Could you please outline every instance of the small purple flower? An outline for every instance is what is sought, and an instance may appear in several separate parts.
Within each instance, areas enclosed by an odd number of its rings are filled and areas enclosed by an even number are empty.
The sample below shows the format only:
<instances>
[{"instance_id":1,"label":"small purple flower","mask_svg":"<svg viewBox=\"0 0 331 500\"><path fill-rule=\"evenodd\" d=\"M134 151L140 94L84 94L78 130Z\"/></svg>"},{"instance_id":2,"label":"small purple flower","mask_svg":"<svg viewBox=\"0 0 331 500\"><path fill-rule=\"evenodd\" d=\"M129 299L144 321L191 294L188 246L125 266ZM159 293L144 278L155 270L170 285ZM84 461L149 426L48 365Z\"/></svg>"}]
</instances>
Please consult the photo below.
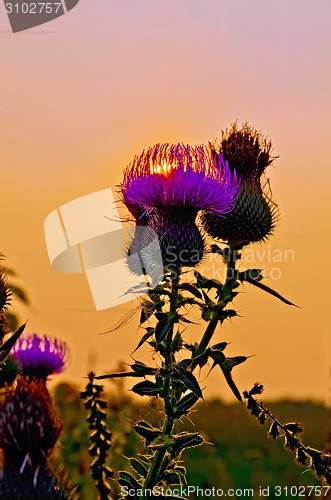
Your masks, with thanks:
<instances>
[{"instance_id":1,"label":"small purple flower","mask_svg":"<svg viewBox=\"0 0 331 500\"><path fill-rule=\"evenodd\" d=\"M220 156L217 163L210 150L204 146L194 147L182 144L157 144L135 157L132 163L125 169L123 182L120 187L123 202L135 218L137 225L147 225L156 231L159 239L164 265L169 268L179 268L183 266L193 266L199 263L203 257L205 246L204 239L195 221L199 211L208 211L221 216L231 211L236 201L238 186L236 172L231 174L227 164Z\"/></svg>"},{"instance_id":2,"label":"small purple flower","mask_svg":"<svg viewBox=\"0 0 331 500\"><path fill-rule=\"evenodd\" d=\"M22 374L32 379L45 380L50 374L62 372L65 366L68 352L66 343L55 338L47 336L39 336L36 334L29 334L21 337L15 344L11 352L17 360L22 368Z\"/></svg>"}]
</instances>

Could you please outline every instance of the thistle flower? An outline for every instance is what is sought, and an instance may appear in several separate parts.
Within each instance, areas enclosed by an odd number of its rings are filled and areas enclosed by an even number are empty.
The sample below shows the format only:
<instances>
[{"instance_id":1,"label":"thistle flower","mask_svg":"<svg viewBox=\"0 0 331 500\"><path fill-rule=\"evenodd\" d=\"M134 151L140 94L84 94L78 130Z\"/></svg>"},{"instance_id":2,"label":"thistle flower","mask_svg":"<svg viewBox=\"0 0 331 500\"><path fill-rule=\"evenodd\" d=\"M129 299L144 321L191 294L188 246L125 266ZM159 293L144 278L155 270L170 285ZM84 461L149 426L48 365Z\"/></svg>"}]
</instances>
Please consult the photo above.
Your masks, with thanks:
<instances>
[{"instance_id":1,"label":"thistle flower","mask_svg":"<svg viewBox=\"0 0 331 500\"><path fill-rule=\"evenodd\" d=\"M39 472L35 479L31 472L25 469L22 473L18 469L13 469L8 473L0 475L0 498L3 500L46 500L68 500L75 497L68 497L65 490L55 477L54 478L47 468Z\"/></svg>"},{"instance_id":2,"label":"thistle flower","mask_svg":"<svg viewBox=\"0 0 331 500\"><path fill-rule=\"evenodd\" d=\"M263 241L271 236L277 219L277 205L271 200L271 196L267 180L263 177L266 169L276 158L271 156L272 142L246 123L238 130L236 121L231 127L230 131L222 132L222 141L209 144L213 156L216 160L221 156L228 162L228 166L231 173L236 172L240 181L240 185L237 202L232 212L222 218L210 213L204 214L202 218L205 230L214 238L222 239L232 246L239 248L252 242Z\"/></svg>"},{"instance_id":3,"label":"thistle flower","mask_svg":"<svg viewBox=\"0 0 331 500\"><path fill-rule=\"evenodd\" d=\"M167 144L157 144L135 157L132 163L125 169L123 182L120 187L123 202L135 218L136 225L146 225L156 231L159 240L164 265L168 268L179 268L183 266L194 266L200 262L203 257L205 249L205 241L196 222L198 212L202 210L207 211L220 215L227 213L233 208L238 190L236 172L231 175L227 165L220 156L217 163L208 149L203 146L193 147L182 144L171 145Z\"/></svg>"},{"instance_id":4,"label":"thistle flower","mask_svg":"<svg viewBox=\"0 0 331 500\"><path fill-rule=\"evenodd\" d=\"M58 438L61 431L62 425L52 405L51 399L43 381L35 381L30 382L26 379L20 378L15 389L9 390L4 401L1 405L0 412L0 446L4 453L5 461L4 470L18 467L24 468L28 464L33 469L45 463L47 456L53 448Z\"/></svg>"},{"instance_id":5,"label":"thistle flower","mask_svg":"<svg viewBox=\"0 0 331 500\"><path fill-rule=\"evenodd\" d=\"M60 373L64 368L67 357L67 344L58 339L44 335L43 337L36 334L29 334L21 337L15 344L11 352L13 356L17 359L22 368L22 374L30 379L34 378L45 381L48 376L54 373Z\"/></svg>"},{"instance_id":6,"label":"thistle flower","mask_svg":"<svg viewBox=\"0 0 331 500\"><path fill-rule=\"evenodd\" d=\"M35 381L30 382L24 378L19 378L16 387L8 390L1 403L0 412L0 446L3 451L4 463L0 476L0 498L9 500L14 498L23 500L38 499L58 500L67 498L64 489L57 479L52 475L49 469L47 459L55 444L61 431L62 425L52 405L51 399L43 381Z\"/></svg>"}]
</instances>

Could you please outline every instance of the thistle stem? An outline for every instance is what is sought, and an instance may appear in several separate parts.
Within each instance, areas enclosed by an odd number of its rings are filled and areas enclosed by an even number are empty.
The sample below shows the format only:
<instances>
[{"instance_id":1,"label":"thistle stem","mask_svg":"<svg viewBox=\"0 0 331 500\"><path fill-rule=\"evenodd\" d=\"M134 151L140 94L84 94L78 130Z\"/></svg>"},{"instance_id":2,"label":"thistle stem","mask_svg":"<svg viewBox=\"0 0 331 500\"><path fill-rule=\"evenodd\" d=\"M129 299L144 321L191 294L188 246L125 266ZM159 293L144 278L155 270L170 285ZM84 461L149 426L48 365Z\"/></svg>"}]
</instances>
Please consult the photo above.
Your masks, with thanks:
<instances>
[{"instance_id":1,"label":"thistle stem","mask_svg":"<svg viewBox=\"0 0 331 500\"><path fill-rule=\"evenodd\" d=\"M195 369L199 362L199 358L206 350L213 335L220 320L218 311L215 310L212 314L211 318L200 342L192 357L191 372ZM230 246L227 257L227 269L226 280L223 288L222 293L217 304L221 304L227 297L231 292L233 287L234 281L235 272L237 256L237 251Z\"/></svg>"},{"instance_id":2,"label":"thistle stem","mask_svg":"<svg viewBox=\"0 0 331 500\"><path fill-rule=\"evenodd\" d=\"M172 350L173 330L173 324L167 333L165 341L165 360L164 365L166 376L163 387L165 410L165 415L166 415L162 429L163 434L171 434L174 424L174 419L172 407L172 403L171 390L172 392L170 372L174 359ZM158 476L162 468L163 462L166 452L166 448L163 448L156 451L153 457L151 465L143 485L143 493L148 489L152 489L157 484ZM172 280L172 287L170 301L170 313L175 313L178 307L177 303L178 291L178 286L180 273L178 270ZM139 498L144 499L144 495Z\"/></svg>"}]
</instances>

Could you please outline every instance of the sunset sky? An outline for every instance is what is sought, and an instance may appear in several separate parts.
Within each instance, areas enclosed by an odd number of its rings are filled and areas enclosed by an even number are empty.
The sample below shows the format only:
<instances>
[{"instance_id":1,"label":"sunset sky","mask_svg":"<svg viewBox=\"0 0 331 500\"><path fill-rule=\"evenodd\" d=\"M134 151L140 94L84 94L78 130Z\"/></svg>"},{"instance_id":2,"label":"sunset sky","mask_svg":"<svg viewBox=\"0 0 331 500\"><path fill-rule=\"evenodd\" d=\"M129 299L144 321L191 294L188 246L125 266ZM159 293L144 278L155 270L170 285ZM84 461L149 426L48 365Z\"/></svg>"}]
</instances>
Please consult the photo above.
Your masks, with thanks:
<instances>
[{"instance_id":1,"label":"sunset sky","mask_svg":"<svg viewBox=\"0 0 331 500\"><path fill-rule=\"evenodd\" d=\"M30 294L31 307L17 307L22 321L28 319L27 331L51 334L66 340L72 350L68 371L59 378L82 383L89 369L101 374L116 369L120 361L128 362L142 332L137 331L138 317L120 331L99 336L115 324L137 303L132 302L96 313L85 275L59 273L52 270L46 249L43 226L46 216L60 206L77 198L110 187L114 192L121 179L123 168L145 148L159 142L206 143L237 119L240 124L247 121L272 139L277 159L268 171L274 196L280 207L281 218L274 236L269 243L254 246L254 263L249 249L246 255L247 266L264 267L267 283L302 308L291 307L247 285L235 304L241 316L219 328L216 339L229 341L228 355L255 355L233 372L241 392L257 381L265 384L265 399L284 397L309 398L328 401L331 386L330 365L330 196L331 34L330 29L331 3L319 0L278 0L83 0L69 13L45 25L17 34L11 32L4 5L0 3L1 119L1 233L0 250L19 275L19 281ZM205 382L207 396L219 396L231 402L233 397L216 369ZM146 348L140 355L146 361L150 353ZM198 332L193 328L192 339L197 339Z\"/></svg>"}]
</instances>

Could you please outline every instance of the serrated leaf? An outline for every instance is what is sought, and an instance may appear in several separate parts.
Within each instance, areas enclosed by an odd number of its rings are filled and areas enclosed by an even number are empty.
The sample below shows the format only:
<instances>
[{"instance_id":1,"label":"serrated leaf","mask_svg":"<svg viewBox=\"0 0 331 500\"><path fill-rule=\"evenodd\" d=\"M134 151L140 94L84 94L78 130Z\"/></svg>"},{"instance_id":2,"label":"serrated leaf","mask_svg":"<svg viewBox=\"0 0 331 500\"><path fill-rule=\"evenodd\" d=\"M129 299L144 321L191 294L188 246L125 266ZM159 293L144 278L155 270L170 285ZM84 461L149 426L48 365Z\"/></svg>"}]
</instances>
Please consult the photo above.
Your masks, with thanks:
<instances>
[{"instance_id":1,"label":"serrated leaf","mask_svg":"<svg viewBox=\"0 0 331 500\"><path fill-rule=\"evenodd\" d=\"M237 399L241 402L242 402L242 400L240 392L236 386L232 378L231 371L230 369L230 371L224 366L224 362L219 365L221 367L222 371L227 382L233 393Z\"/></svg>"},{"instance_id":2,"label":"serrated leaf","mask_svg":"<svg viewBox=\"0 0 331 500\"><path fill-rule=\"evenodd\" d=\"M219 364L224 362L225 360L226 359L224 354L220 351L215 351L209 350L208 352L208 356L212 358L215 364Z\"/></svg>"},{"instance_id":3,"label":"serrated leaf","mask_svg":"<svg viewBox=\"0 0 331 500\"><path fill-rule=\"evenodd\" d=\"M302 433L303 432L303 428L299 423L295 422L292 422L284 424L284 428L287 430L292 432L296 434L298 433Z\"/></svg>"},{"instance_id":4,"label":"serrated leaf","mask_svg":"<svg viewBox=\"0 0 331 500\"><path fill-rule=\"evenodd\" d=\"M129 473L125 471L120 471L118 475L118 482L120 485L134 488L139 489L141 488L141 486L133 476Z\"/></svg>"},{"instance_id":5,"label":"serrated leaf","mask_svg":"<svg viewBox=\"0 0 331 500\"><path fill-rule=\"evenodd\" d=\"M290 450L293 451L296 449L299 442L298 438L286 434L285 437L285 441L284 446Z\"/></svg>"},{"instance_id":6,"label":"serrated leaf","mask_svg":"<svg viewBox=\"0 0 331 500\"><path fill-rule=\"evenodd\" d=\"M269 287L254 279L248 277L244 280L251 284L261 289L274 296L286 304L289 305L296 307L300 307L281 296L280 294Z\"/></svg>"},{"instance_id":7,"label":"serrated leaf","mask_svg":"<svg viewBox=\"0 0 331 500\"><path fill-rule=\"evenodd\" d=\"M174 414L175 418L180 418L180 416L187 414L188 410L198 401L199 397L199 396L193 393L190 393L181 398L181 399L176 405L174 409Z\"/></svg>"},{"instance_id":8,"label":"serrated leaf","mask_svg":"<svg viewBox=\"0 0 331 500\"><path fill-rule=\"evenodd\" d=\"M179 370L176 374L176 378L182 382L189 389L200 398L204 399L199 385L195 377L191 372Z\"/></svg>"},{"instance_id":9,"label":"serrated leaf","mask_svg":"<svg viewBox=\"0 0 331 500\"><path fill-rule=\"evenodd\" d=\"M169 435L163 433L159 433L150 443L148 447L152 449L159 449L168 448L174 445L175 441L173 437Z\"/></svg>"},{"instance_id":10,"label":"serrated leaf","mask_svg":"<svg viewBox=\"0 0 331 500\"><path fill-rule=\"evenodd\" d=\"M163 477L167 483L167 485L182 485L180 475L173 470L171 471L169 471L164 474Z\"/></svg>"},{"instance_id":11,"label":"serrated leaf","mask_svg":"<svg viewBox=\"0 0 331 500\"><path fill-rule=\"evenodd\" d=\"M131 458L130 460L130 464L131 466L140 476L145 477L146 477L148 471L147 470L145 466L138 460L134 458Z\"/></svg>"},{"instance_id":12,"label":"serrated leaf","mask_svg":"<svg viewBox=\"0 0 331 500\"><path fill-rule=\"evenodd\" d=\"M262 270L252 268L254 269L251 269L238 273L238 278L241 282L246 281L247 281L247 277L248 278L259 281L262 279L263 279L262 274Z\"/></svg>"},{"instance_id":13,"label":"serrated leaf","mask_svg":"<svg viewBox=\"0 0 331 500\"><path fill-rule=\"evenodd\" d=\"M273 422L270 427L269 432L268 430L268 435L274 439L275 439L280 435L279 428L276 422Z\"/></svg>"},{"instance_id":14,"label":"serrated leaf","mask_svg":"<svg viewBox=\"0 0 331 500\"><path fill-rule=\"evenodd\" d=\"M132 391L133 392L142 396L155 396L159 394L161 390L161 388L156 384L150 381L146 380L144 381L139 383L133 386Z\"/></svg>"},{"instance_id":15,"label":"serrated leaf","mask_svg":"<svg viewBox=\"0 0 331 500\"><path fill-rule=\"evenodd\" d=\"M226 360L222 363L222 367L229 372L233 369L233 367L238 365L246 361L249 357L245 356L238 356L234 357L226 358Z\"/></svg>"},{"instance_id":16,"label":"serrated leaf","mask_svg":"<svg viewBox=\"0 0 331 500\"><path fill-rule=\"evenodd\" d=\"M3 344L0 348L0 362L5 361L15 343L19 338L22 334L25 328L26 324L26 323L22 325L21 325L19 329L14 333L11 336L7 341L3 343Z\"/></svg>"},{"instance_id":17,"label":"serrated leaf","mask_svg":"<svg viewBox=\"0 0 331 500\"><path fill-rule=\"evenodd\" d=\"M200 433L188 433L186 432L176 436L173 436L175 441L174 448L174 449L179 450L181 450L186 448L198 446L204 443L204 439L198 434Z\"/></svg>"},{"instance_id":18,"label":"serrated leaf","mask_svg":"<svg viewBox=\"0 0 331 500\"><path fill-rule=\"evenodd\" d=\"M139 348L140 347L154 334L155 330L153 327L148 327L147 329L146 327L146 332L143 336L139 342L137 347L136 348L133 352L133 353L137 351Z\"/></svg>"},{"instance_id":19,"label":"serrated leaf","mask_svg":"<svg viewBox=\"0 0 331 500\"><path fill-rule=\"evenodd\" d=\"M222 289L223 285L222 283L215 279L211 279L203 277L200 273L196 271L195 273L194 273L198 283L199 287L202 289L204 288L209 290L213 288L220 290Z\"/></svg>"},{"instance_id":20,"label":"serrated leaf","mask_svg":"<svg viewBox=\"0 0 331 500\"><path fill-rule=\"evenodd\" d=\"M143 437L146 441L147 446L156 436L160 434L160 430L152 427L151 425L144 421L140 421L135 425L133 427L136 433Z\"/></svg>"},{"instance_id":21,"label":"serrated leaf","mask_svg":"<svg viewBox=\"0 0 331 500\"><path fill-rule=\"evenodd\" d=\"M201 293L195 286L188 283L182 283L179 288L183 289L190 292L191 294L200 299L202 299L202 295Z\"/></svg>"},{"instance_id":22,"label":"serrated leaf","mask_svg":"<svg viewBox=\"0 0 331 500\"><path fill-rule=\"evenodd\" d=\"M133 371L141 376L150 375L154 375L157 371L157 369L150 367L141 362L138 361L131 365L131 367Z\"/></svg>"},{"instance_id":23,"label":"serrated leaf","mask_svg":"<svg viewBox=\"0 0 331 500\"><path fill-rule=\"evenodd\" d=\"M163 319L158 322L155 328L155 338L157 343L161 343L169 331L170 329L174 324L177 318L177 315L172 314L167 316Z\"/></svg>"},{"instance_id":24,"label":"serrated leaf","mask_svg":"<svg viewBox=\"0 0 331 500\"><path fill-rule=\"evenodd\" d=\"M304 452L301 448L297 448L296 454L296 458L297 462L303 465L306 465L309 461L309 457Z\"/></svg>"},{"instance_id":25,"label":"serrated leaf","mask_svg":"<svg viewBox=\"0 0 331 500\"><path fill-rule=\"evenodd\" d=\"M129 377L141 377L141 375L135 372L117 372L119 373L108 374L100 376L95 376L94 378L99 380L106 379L118 378Z\"/></svg>"},{"instance_id":26,"label":"serrated leaf","mask_svg":"<svg viewBox=\"0 0 331 500\"><path fill-rule=\"evenodd\" d=\"M143 304L140 317L140 322L139 324L141 325L147 321L153 314L153 309L151 306L153 305L152 303L149 308L147 304Z\"/></svg>"},{"instance_id":27,"label":"serrated leaf","mask_svg":"<svg viewBox=\"0 0 331 500\"><path fill-rule=\"evenodd\" d=\"M228 343L229 342L222 342L220 343L219 343L211 347L211 350L220 351L222 351L227 347Z\"/></svg>"}]
</instances>

